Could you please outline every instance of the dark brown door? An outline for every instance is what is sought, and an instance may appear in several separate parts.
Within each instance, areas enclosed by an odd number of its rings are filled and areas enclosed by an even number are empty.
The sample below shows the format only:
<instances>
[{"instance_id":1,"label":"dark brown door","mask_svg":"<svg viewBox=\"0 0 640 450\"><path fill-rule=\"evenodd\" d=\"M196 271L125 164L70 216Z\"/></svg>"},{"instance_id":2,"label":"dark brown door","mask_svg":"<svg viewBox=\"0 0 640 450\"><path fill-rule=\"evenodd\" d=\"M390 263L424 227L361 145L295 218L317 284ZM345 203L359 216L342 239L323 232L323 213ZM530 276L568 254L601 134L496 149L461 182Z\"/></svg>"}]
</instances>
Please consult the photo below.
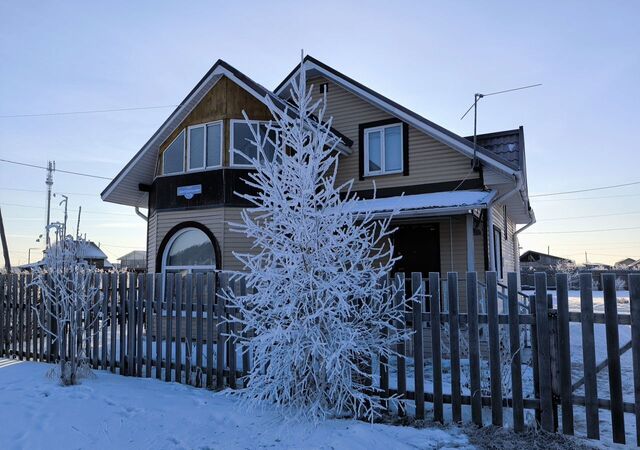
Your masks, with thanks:
<instances>
[{"instance_id":1,"label":"dark brown door","mask_svg":"<svg viewBox=\"0 0 640 450\"><path fill-rule=\"evenodd\" d=\"M395 272L404 272L409 279L412 272L421 272L423 277L427 278L429 272L440 272L440 247L439 224L434 223L430 224L400 225L395 233L393 238L396 255L402 258L396 263Z\"/></svg>"}]
</instances>

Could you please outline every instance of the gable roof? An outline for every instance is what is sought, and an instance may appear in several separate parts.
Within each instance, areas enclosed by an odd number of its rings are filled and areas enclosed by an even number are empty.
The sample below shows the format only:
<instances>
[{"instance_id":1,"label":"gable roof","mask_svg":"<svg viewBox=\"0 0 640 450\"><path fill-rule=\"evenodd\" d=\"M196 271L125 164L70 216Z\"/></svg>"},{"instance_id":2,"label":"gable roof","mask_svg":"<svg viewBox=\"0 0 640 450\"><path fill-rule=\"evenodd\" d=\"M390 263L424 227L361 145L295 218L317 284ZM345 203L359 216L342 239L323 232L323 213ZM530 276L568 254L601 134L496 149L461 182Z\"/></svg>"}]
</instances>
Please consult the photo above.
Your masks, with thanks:
<instances>
[{"instance_id":1,"label":"gable roof","mask_svg":"<svg viewBox=\"0 0 640 450\"><path fill-rule=\"evenodd\" d=\"M262 102L268 97L273 101L274 105L284 111L286 109L290 114L294 113L292 106L264 87L239 71L224 61L219 59L188 94L151 137L107 186L101 194L102 200L131 206L146 207L148 194L139 190L139 184L151 184L155 176L156 163L159 147L193 110L223 76L228 78ZM353 144L352 140L332 128L332 132L342 141L337 148L344 153L349 153L349 147Z\"/></svg>"},{"instance_id":2,"label":"gable roof","mask_svg":"<svg viewBox=\"0 0 640 450\"><path fill-rule=\"evenodd\" d=\"M348 91L362 98L394 116L410 124L437 140L472 158L474 153L473 145L465 138L454 133L399 104L325 64L311 56L307 55L287 76L274 90L276 94L281 95L286 92L286 88L298 72L303 63L306 71L314 71L336 83ZM478 146L477 157L484 162L509 175L513 175L519 171L519 167L515 164L502 156L489 151L482 147Z\"/></svg>"}]
</instances>

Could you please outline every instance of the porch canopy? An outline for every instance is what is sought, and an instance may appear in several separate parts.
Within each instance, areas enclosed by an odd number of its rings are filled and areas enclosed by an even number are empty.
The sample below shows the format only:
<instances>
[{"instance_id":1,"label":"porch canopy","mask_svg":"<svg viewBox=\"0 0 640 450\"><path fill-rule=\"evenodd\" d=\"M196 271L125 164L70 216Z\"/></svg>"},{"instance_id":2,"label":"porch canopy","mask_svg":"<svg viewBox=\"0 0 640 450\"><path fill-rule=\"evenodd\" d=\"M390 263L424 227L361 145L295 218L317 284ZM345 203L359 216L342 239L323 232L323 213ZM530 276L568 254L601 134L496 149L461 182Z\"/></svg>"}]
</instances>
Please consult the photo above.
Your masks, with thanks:
<instances>
[{"instance_id":1,"label":"porch canopy","mask_svg":"<svg viewBox=\"0 0 640 450\"><path fill-rule=\"evenodd\" d=\"M437 216L448 214L463 214L472 209L485 209L494 198L497 192L493 190L484 191L480 190L463 190L457 191L439 192L361 200L356 201L344 209L355 213L370 213L383 216L396 211L395 217L414 217Z\"/></svg>"}]
</instances>

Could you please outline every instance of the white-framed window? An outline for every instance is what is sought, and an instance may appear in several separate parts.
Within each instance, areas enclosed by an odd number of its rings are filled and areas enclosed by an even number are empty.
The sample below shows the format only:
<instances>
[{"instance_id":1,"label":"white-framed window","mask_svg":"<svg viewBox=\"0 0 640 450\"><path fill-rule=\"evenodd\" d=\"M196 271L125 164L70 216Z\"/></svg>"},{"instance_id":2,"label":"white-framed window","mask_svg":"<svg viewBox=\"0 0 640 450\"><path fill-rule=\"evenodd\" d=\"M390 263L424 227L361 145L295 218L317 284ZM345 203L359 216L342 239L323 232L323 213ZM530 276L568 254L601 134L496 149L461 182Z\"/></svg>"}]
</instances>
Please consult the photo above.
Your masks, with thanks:
<instances>
[{"instance_id":1,"label":"white-framed window","mask_svg":"<svg viewBox=\"0 0 640 450\"><path fill-rule=\"evenodd\" d=\"M163 253L162 264L162 273L166 275L168 273L179 273L184 274L191 273L208 272L216 270L216 258L215 249L212 241L202 230L192 227L188 227L179 230L171 237L167 244Z\"/></svg>"},{"instance_id":2,"label":"white-framed window","mask_svg":"<svg viewBox=\"0 0 640 450\"><path fill-rule=\"evenodd\" d=\"M252 159L255 159L257 155L257 147L253 142L255 139L253 134L251 128L255 131L259 132L260 139L264 139L265 134L267 131L267 122L259 121L231 120L230 141L230 156L231 166L238 167L252 167ZM275 147L268 142L264 151L269 159L273 158ZM275 141L275 132L272 131L271 141Z\"/></svg>"},{"instance_id":3,"label":"white-framed window","mask_svg":"<svg viewBox=\"0 0 640 450\"><path fill-rule=\"evenodd\" d=\"M403 128L401 123L392 124L364 129L364 174L368 176L398 173L403 173Z\"/></svg>"},{"instance_id":4,"label":"white-framed window","mask_svg":"<svg viewBox=\"0 0 640 450\"><path fill-rule=\"evenodd\" d=\"M184 129L172 142L163 153L162 164L162 174L170 174L179 173L184 171L185 134Z\"/></svg>"},{"instance_id":5,"label":"white-framed window","mask_svg":"<svg viewBox=\"0 0 640 450\"><path fill-rule=\"evenodd\" d=\"M504 274L504 265L502 245L502 234L499 228L494 225L494 231L493 229L494 237L494 258L496 269L498 279L502 279Z\"/></svg>"},{"instance_id":6,"label":"white-framed window","mask_svg":"<svg viewBox=\"0 0 640 450\"><path fill-rule=\"evenodd\" d=\"M187 128L187 170L190 171L221 167L222 163L223 133L223 126L222 121L194 125Z\"/></svg>"}]
</instances>

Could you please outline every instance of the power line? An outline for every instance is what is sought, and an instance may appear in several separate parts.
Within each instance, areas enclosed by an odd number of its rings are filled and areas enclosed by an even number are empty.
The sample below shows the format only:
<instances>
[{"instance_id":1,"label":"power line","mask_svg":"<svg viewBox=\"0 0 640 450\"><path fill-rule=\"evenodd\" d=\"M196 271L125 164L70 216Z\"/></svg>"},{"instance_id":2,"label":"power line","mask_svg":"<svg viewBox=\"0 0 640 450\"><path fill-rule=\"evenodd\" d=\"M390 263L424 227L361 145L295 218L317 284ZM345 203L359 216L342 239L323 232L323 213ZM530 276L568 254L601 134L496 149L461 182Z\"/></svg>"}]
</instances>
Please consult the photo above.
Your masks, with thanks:
<instances>
[{"instance_id":1,"label":"power line","mask_svg":"<svg viewBox=\"0 0 640 450\"><path fill-rule=\"evenodd\" d=\"M23 192L38 193L44 193L48 191L44 190L27 189L17 188L12 188L0 187L0 190L11 191ZM96 193L93 194L73 192L55 192L58 193L68 195L73 195L88 196L95 197L100 195Z\"/></svg>"},{"instance_id":2,"label":"power line","mask_svg":"<svg viewBox=\"0 0 640 450\"><path fill-rule=\"evenodd\" d=\"M623 187L635 185L640 185L640 180L632 182L621 184L605 186L593 188L589 188L577 190L548 193L530 195L530 197L542 197L560 195L575 193L587 192L594 191L609 189Z\"/></svg>"},{"instance_id":3,"label":"power line","mask_svg":"<svg viewBox=\"0 0 640 450\"><path fill-rule=\"evenodd\" d=\"M133 213L129 214L123 213L108 212L90 211L83 210L83 213L93 214L108 215L116 215L121 216L132 217ZM41 206L29 205L10 203L2 203L0 206L8 206L28 208L37 209L47 209ZM51 208L54 210L59 211L63 211L63 209L57 208ZM76 212L79 210L69 210L69 212Z\"/></svg>"},{"instance_id":4,"label":"power line","mask_svg":"<svg viewBox=\"0 0 640 450\"><path fill-rule=\"evenodd\" d=\"M90 110L86 110L62 112L39 113L31 114L20 114L0 115L0 118L15 118L34 117L55 116L74 115L89 114L113 112L133 111L140 110L147 110L169 108L177 107L179 105L162 105L158 106L135 107L125 108L108 109Z\"/></svg>"},{"instance_id":5,"label":"power line","mask_svg":"<svg viewBox=\"0 0 640 450\"><path fill-rule=\"evenodd\" d=\"M552 221L568 220L575 219L594 218L607 217L615 216L630 215L640 214L640 211L633 211L635 212L618 213L604 214L594 215L580 216L564 217L544 219L537 220L537 222Z\"/></svg>"},{"instance_id":6,"label":"power line","mask_svg":"<svg viewBox=\"0 0 640 450\"><path fill-rule=\"evenodd\" d=\"M636 197L640 196L640 193L636 194L624 194L604 196L588 197L584 197L562 198L558 198L535 200L536 203L540 202L563 201L591 200L596 199L618 198L629 197Z\"/></svg>"},{"instance_id":7,"label":"power line","mask_svg":"<svg viewBox=\"0 0 640 450\"><path fill-rule=\"evenodd\" d=\"M56 172L64 173L69 174L93 178L108 180L112 180L112 178L91 174L66 170L59 169L55 169ZM47 167L38 165L21 162L4 159L0 159L0 162L2 162L40 169L47 170Z\"/></svg>"},{"instance_id":8,"label":"power line","mask_svg":"<svg viewBox=\"0 0 640 450\"><path fill-rule=\"evenodd\" d=\"M580 233L588 233L599 232L614 231L633 230L640 229L640 227L626 227L622 228L609 228L605 229L585 230L574 230L556 231L552 231L530 232L526 234L557 234Z\"/></svg>"}]
</instances>

